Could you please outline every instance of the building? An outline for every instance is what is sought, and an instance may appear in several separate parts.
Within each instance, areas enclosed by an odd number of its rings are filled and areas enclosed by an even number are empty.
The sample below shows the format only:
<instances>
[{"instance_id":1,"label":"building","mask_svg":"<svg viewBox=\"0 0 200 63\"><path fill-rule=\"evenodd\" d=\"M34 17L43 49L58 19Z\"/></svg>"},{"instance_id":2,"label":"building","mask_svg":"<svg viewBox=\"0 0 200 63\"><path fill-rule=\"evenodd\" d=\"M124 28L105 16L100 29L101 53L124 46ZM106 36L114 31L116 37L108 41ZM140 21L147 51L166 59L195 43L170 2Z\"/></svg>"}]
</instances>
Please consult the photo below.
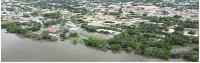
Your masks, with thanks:
<instances>
[{"instance_id":1,"label":"building","mask_svg":"<svg viewBox=\"0 0 200 63\"><path fill-rule=\"evenodd\" d=\"M49 29L50 34L51 33L54 33L58 31L55 29Z\"/></svg>"},{"instance_id":2,"label":"building","mask_svg":"<svg viewBox=\"0 0 200 63\"><path fill-rule=\"evenodd\" d=\"M97 29L97 32L102 31L106 31L115 35L122 33L120 32L119 32L111 30L101 29Z\"/></svg>"},{"instance_id":3,"label":"building","mask_svg":"<svg viewBox=\"0 0 200 63\"><path fill-rule=\"evenodd\" d=\"M174 32L174 29L170 29L167 31L163 31L164 33L171 34Z\"/></svg>"},{"instance_id":4,"label":"building","mask_svg":"<svg viewBox=\"0 0 200 63\"><path fill-rule=\"evenodd\" d=\"M78 31L78 28L73 27L68 29L70 30L68 31L75 32L73 31Z\"/></svg>"}]
</instances>

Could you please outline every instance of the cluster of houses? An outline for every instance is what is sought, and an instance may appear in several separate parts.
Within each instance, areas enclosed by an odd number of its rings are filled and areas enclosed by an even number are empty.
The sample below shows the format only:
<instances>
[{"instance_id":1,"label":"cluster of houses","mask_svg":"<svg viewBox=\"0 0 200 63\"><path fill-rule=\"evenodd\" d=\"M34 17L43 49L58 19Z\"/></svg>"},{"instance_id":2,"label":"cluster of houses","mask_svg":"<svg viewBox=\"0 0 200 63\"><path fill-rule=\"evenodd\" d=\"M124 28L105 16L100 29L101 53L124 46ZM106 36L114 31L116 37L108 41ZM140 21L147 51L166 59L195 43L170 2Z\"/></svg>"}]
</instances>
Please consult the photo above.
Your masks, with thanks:
<instances>
[{"instance_id":1,"label":"cluster of houses","mask_svg":"<svg viewBox=\"0 0 200 63\"><path fill-rule=\"evenodd\" d=\"M149 22L149 20L146 20L138 18L132 18L134 19L126 20L119 20L121 21L117 20L113 20L112 22L114 23L104 23L107 21L102 21L92 22L88 23L88 25L97 26L105 26L106 27L116 25L125 26L129 26L139 24L141 22L152 24L157 24L153 22Z\"/></svg>"},{"instance_id":2,"label":"cluster of houses","mask_svg":"<svg viewBox=\"0 0 200 63\"><path fill-rule=\"evenodd\" d=\"M91 6L84 5L79 7L89 9L89 11L95 11L95 16L91 17L87 15L82 15L85 17L81 20L88 22L90 22L86 25L99 26L103 26L108 27L114 25L128 26L140 24L138 23L142 22L150 24L164 24L162 23L157 23L148 21L150 20L145 20L140 18L136 18L136 17L128 19L116 19L116 16L110 15L105 15L104 12L109 12L120 13L120 17L126 17L132 13L129 12L132 12L137 15L144 16L144 15L149 16L168 17L172 17L176 15L182 16L181 20L185 20L189 19L194 20L199 20L199 15L198 17L199 12L198 10L190 9L185 9L181 11L176 11L176 9L175 8L167 7L159 8L161 7L154 6L150 4L151 5L140 5L143 3L136 3L138 4L137 6L133 6L132 2L129 2L125 3L119 3L111 4L107 6L104 5L104 3L87 3L91 5ZM41 24L42 20L50 21L51 19L46 18L42 17L43 14L57 11L61 11L61 15L62 14L61 18L64 19L70 20L70 17L76 15L80 15L80 13L73 13L69 11L66 9L44 9L38 8L31 6L27 6L23 4L29 4L31 3L27 3L19 2L21 3L12 4L9 2L16 2L18 1L10 0L4 0L1 2L5 2L9 4L3 4L2 7L3 9L1 13L1 20L4 21L19 22L21 23L33 21L40 22ZM79 30L79 29L76 24L75 25L72 21L68 21L64 26L61 26L61 24L52 25L50 28L43 30L47 30L54 36L59 36L59 35L55 33L62 29L67 29L71 32L74 32ZM185 31L184 35L191 36L198 36L198 34L199 34L197 29L185 29ZM121 33L116 31L103 29L99 29L96 31L108 31L109 33L116 34L114 35ZM174 28L170 26L168 31L164 31L162 32L170 34L174 32ZM23 7L32 9L32 11L22 11L24 10L20 8ZM33 13L34 12L39 12L39 16L31 16L31 13ZM15 11L18 11L16 12L12 12L5 9L8 8L14 8ZM60 6L61 6L61 4L53 3L45 3L48 4ZM188 34L189 31L195 31L195 34ZM28 14L31 17L23 17L24 14ZM163 1L170 2L174 2L174 0L165 0ZM111 21L114 23L105 23L105 21ZM12 7L12 5L15 5L20 7ZM27 26L21 26L24 28L29 27ZM87 2L88 1L84 1L83 3ZM39 2L41 1L37 1L35 2Z\"/></svg>"},{"instance_id":3,"label":"cluster of houses","mask_svg":"<svg viewBox=\"0 0 200 63\"><path fill-rule=\"evenodd\" d=\"M63 27L61 24L52 25L49 29L48 27L49 32L54 33L55 33L62 29L67 29L71 32L73 32L78 31L78 27L71 21L69 21L66 23L65 24Z\"/></svg>"},{"instance_id":4,"label":"cluster of houses","mask_svg":"<svg viewBox=\"0 0 200 63\"><path fill-rule=\"evenodd\" d=\"M123 9L122 10L121 16L125 15L129 15L130 13L128 12L134 12L134 13L142 16L142 15L146 14L147 16L151 16L166 17L172 17L176 15L182 16L182 19L181 20L191 19L194 20L198 20L199 16L198 18L199 11L194 9L184 9L181 11L177 11L176 8L168 7L163 7L163 8L151 5L141 5L133 6L131 3L133 2L128 2L126 3L121 3L108 5L107 7L103 6L103 4L99 4L99 3L95 5L96 4L92 4L96 7L88 7L92 10L90 11L96 10L94 11L105 12L119 12L119 9ZM97 16L98 18L107 19L113 19L113 17L108 15L103 15L98 13ZM170 0L169 0L171 2L175 2Z\"/></svg>"},{"instance_id":5,"label":"cluster of houses","mask_svg":"<svg viewBox=\"0 0 200 63\"><path fill-rule=\"evenodd\" d=\"M105 15L101 13L99 13L95 16L98 18L105 20L114 20L115 18L111 15Z\"/></svg>"},{"instance_id":6,"label":"cluster of houses","mask_svg":"<svg viewBox=\"0 0 200 63\"><path fill-rule=\"evenodd\" d=\"M154 6L135 6L130 10L133 10L133 12L140 15L147 14L147 16L151 16L166 17L172 17L176 15L182 16L181 20L188 20L186 19L198 20L198 16L197 16L199 12L198 10L188 9L180 11L176 11L175 8L167 7L161 8ZM165 10L166 14L162 12L164 12Z\"/></svg>"},{"instance_id":7,"label":"cluster of houses","mask_svg":"<svg viewBox=\"0 0 200 63\"><path fill-rule=\"evenodd\" d=\"M78 31L78 27L71 21L68 21L65 25L65 27L64 28L69 30L71 32Z\"/></svg>"},{"instance_id":8,"label":"cluster of houses","mask_svg":"<svg viewBox=\"0 0 200 63\"><path fill-rule=\"evenodd\" d=\"M199 29L189 28L185 28L183 35L185 35L191 37L198 37L199 35ZM179 25L172 25L174 26L171 26L167 29L169 30L163 30L164 33L171 34L175 32L174 28L178 26ZM188 33L191 32L193 33Z\"/></svg>"},{"instance_id":9,"label":"cluster of houses","mask_svg":"<svg viewBox=\"0 0 200 63\"><path fill-rule=\"evenodd\" d=\"M59 32L64 29L68 29L70 33L71 32L75 32L79 30L77 26L71 21L67 21L69 22L65 23L65 25L63 26L60 24L53 25L50 27L46 29L47 28L41 29L43 30L49 30L47 31L51 34L50 35L54 36L59 37L60 32L59 34ZM37 33L41 34L43 32L40 31Z\"/></svg>"}]
</instances>

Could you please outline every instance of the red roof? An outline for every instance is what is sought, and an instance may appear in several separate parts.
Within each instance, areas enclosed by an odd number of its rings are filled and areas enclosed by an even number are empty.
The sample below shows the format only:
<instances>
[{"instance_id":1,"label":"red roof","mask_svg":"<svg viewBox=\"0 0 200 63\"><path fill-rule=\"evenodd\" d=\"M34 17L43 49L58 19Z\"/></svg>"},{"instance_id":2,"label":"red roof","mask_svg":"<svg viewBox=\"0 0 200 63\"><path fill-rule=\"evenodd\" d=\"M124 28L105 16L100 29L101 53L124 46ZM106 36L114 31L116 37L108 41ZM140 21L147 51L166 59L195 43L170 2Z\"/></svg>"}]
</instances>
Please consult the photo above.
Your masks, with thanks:
<instances>
[{"instance_id":1,"label":"red roof","mask_svg":"<svg viewBox=\"0 0 200 63\"><path fill-rule=\"evenodd\" d=\"M58 31L55 29L49 29L50 34L51 33L54 33Z\"/></svg>"}]
</instances>

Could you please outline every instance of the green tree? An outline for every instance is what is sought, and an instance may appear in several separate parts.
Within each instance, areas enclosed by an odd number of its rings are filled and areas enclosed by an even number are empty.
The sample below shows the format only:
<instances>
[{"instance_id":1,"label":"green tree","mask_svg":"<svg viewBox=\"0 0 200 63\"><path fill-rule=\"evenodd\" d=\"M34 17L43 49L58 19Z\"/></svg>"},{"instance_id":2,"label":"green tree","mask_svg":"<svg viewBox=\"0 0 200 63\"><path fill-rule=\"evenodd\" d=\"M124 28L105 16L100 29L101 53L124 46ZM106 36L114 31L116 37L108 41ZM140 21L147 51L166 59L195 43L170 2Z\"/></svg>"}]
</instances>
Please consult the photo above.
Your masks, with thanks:
<instances>
[{"instance_id":1,"label":"green tree","mask_svg":"<svg viewBox=\"0 0 200 63\"><path fill-rule=\"evenodd\" d=\"M189 31L188 34L195 34L195 31Z\"/></svg>"},{"instance_id":2,"label":"green tree","mask_svg":"<svg viewBox=\"0 0 200 63\"><path fill-rule=\"evenodd\" d=\"M188 51L184 53L183 56L184 58L189 60L198 62L199 60L199 53L194 51Z\"/></svg>"},{"instance_id":3,"label":"green tree","mask_svg":"<svg viewBox=\"0 0 200 63\"><path fill-rule=\"evenodd\" d=\"M189 42L189 37L184 35L176 35L172 34L174 35L167 35L164 39L165 42L175 45L179 45L184 46L188 44Z\"/></svg>"},{"instance_id":4,"label":"green tree","mask_svg":"<svg viewBox=\"0 0 200 63\"><path fill-rule=\"evenodd\" d=\"M107 40L100 38L90 37L89 39L85 40L84 41L86 46L94 47L100 50L106 51L107 49Z\"/></svg>"},{"instance_id":5,"label":"green tree","mask_svg":"<svg viewBox=\"0 0 200 63\"><path fill-rule=\"evenodd\" d=\"M66 34L62 33L61 32L60 37L65 37L65 35Z\"/></svg>"},{"instance_id":6,"label":"green tree","mask_svg":"<svg viewBox=\"0 0 200 63\"><path fill-rule=\"evenodd\" d=\"M63 33L65 33L69 32L68 29L63 29Z\"/></svg>"},{"instance_id":7,"label":"green tree","mask_svg":"<svg viewBox=\"0 0 200 63\"><path fill-rule=\"evenodd\" d=\"M163 49L155 47L148 47L150 48L145 48L144 50L144 54L142 55L149 56L159 58L165 59L169 59L171 54L170 50Z\"/></svg>"},{"instance_id":8,"label":"green tree","mask_svg":"<svg viewBox=\"0 0 200 63\"><path fill-rule=\"evenodd\" d=\"M88 26L84 29L90 32L96 32L96 28L94 27L90 27Z\"/></svg>"},{"instance_id":9,"label":"green tree","mask_svg":"<svg viewBox=\"0 0 200 63\"><path fill-rule=\"evenodd\" d=\"M27 18L30 17L28 14L23 14L23 17Z\"/></svg>"},{"instance_id":10,"label":"green tree","mask_svg":"<svg viewBox=\"0 0 200 63\"><path fill-rule=\"evenodd\" d=\"M42 35L43 39L48 40L46 39L51 39L51 36L50 36L48 31L47 30L43 30L45 31L42 31Z\"/></svg>"},{"instance_id":11,"label":"green tree","mask_svg":"<svg viewBox=\"0 0 200 63\"><path fill-rule=\"evenodd\" d=\"M199 46L194 48L193 49L193 50L199 52Z\"/></svg>"},{"instance_id":12,"label":"green tree","mask_svg":"<svg viewBox=\"0 0 200 63\"><path fill-rule=\"evenodd\" d=\"M31 38L35 38L36 36L36 34L34 33L27 33L23 35L26 37Z\"/></svg>"},{"instance_id":13,"label":"green tree","mask_svg":"<svg viewBox=\"0 0 200 63\"><path fill-rule=\"evenodd\" d=\"M193 43L199 43L199 37L193 37L192 40Z\"/></svg>"},{"instance_id":14,"label":"green tree","mask_svg":"<svg viewBox=\"0 0 200 63\"><path fill-rule=\"evenodd\" d=\"M48 18L52 18L57 19L61 17L61 12L57 11L56 12L48 13L44 14L43 16Z\"/></svg>"},{"instance_id":15,"label":"green tree","mask_svg":"<svg viewBox=\"0 0 200 63\"><path fill-rule=\"evenodd\" d=\"M114 44L112 45L111 46L111 50L116 51L118 51L123 48L122 47L120 44Z\"/></svg>"},{"instance_id":16,"label":"green tree","mask_svg":"<svg viewBox=\"0 0 200 63\"><path fill-rule=\"evenodd\" d=\"M172 53L171 58L181 58L181 55L179 54L173 54Z\"/></svg>"},{"instance_id":17,"label":"green tree","mask_svg":"<svg viewBox=\"0 0 200 63\"><path fill-rule=\"evenodd\" d=\"M52 35L50 40L53 41L57 41L59 39L57 37L53 36Z\"/></svg>"},{"instance_id":18,"label":"green tree","mask_svg":"<svg viewBox=\"0 0 200 63\"><path fill-rule=\"evenodd\" d=\"M70 33L69 37L74 37L78 35L78 33Z\"/></svg>"}]
</instances>

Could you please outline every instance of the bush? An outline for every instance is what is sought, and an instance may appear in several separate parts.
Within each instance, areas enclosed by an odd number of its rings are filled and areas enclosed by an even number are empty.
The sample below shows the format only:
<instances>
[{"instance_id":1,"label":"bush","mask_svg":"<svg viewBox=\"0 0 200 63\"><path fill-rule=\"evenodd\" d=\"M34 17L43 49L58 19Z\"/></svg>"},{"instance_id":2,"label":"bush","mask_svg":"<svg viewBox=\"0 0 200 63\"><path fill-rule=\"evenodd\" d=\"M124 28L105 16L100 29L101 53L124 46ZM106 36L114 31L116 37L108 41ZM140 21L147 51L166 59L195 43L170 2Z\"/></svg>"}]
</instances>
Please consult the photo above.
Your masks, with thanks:
<instances>
[{"instance_id":1,"label":"bush","mask_svg":"<svg viewBox=\"0 0 200 63\"><path fill-rule=\"evenodd\" d=\"M59 20L51 21L43 22L45 28L46 27L53 25L58 24L62 21L64 20L57 19Z\"/></svg>"},{"instance_id":2,"label":"bush","mask_svg":"<svg viewBox=\"0 0 200 63\"><path fill-rule=\"evenodd\" d=\"M143 55L157 58L168 59L170 58L171 52L170 50L163 49L155 47L148 47L150 48L145 48L144 50L144 54Z\"/></svg>"},{"instance_id":3,"label":"bush","mask_svg":"<svg viewBox=\"0 0 200 63\"><path fill-rule=\"evenodd\" d=\"M195 34L195 32L193 31L189 31L188 34Z\"/></svg>"},{"instance_id":4,"label":"bush","mask_svg":"<svg viewBox=\"0 0 200 63\"><path fill-rule=\"evenodd\" d=\"M133 48L132 47L128 47L126 50L126 52L132 52L133 50Z\"/></svg>"},{"instance_id":5,"label":"bush","mask_svg":"<svg viewBox=\"0 0 200 63\"><path fill-rule=\"evenodd\" d=\"M163 31L169 31L169 28L167 28Z\"/></svg>"},{"instance_id":6,"label":"bush","mask_svg":"<svg viewBox=\"0 0 200 63\"><path fill-rule=\"evenodd\" d=\"M68 29L63 29L63 33L65 33L69 32Z\"/></svg>"},{"instance_id":7,"label":"bush","mask_svg":"<svg viewBox=\"0 0 200 63\"><path fill-rule=\"evenodd\" d=\"M84 41L86 46L94 47L100 50L106 51L107 49L107 45L106 47L107 43L106 44L107 40L100 38L90 37L90 38L86 40L86 38Z\"/></svg>"},{"instance_id":8,"label":"bush","mask_svg":"<svg viewBox=\"0 0 200 63\"><path fill-rule=\"evenodd\" d=\"M73 37L77 36L77 33L70 33L69 37Z\"/></svg>"},{"instance_id":9,"label":"bush","mask_svg":"<svg viewBox=\"0 0 200 63\"><path fill-rule=\"evenodd\" d=\"M53 41L57 41L59 39L57 37L51 36L51 39L49 40Z\"/></svg>"},{"instance_id":10,"label":"bush","mask_svg":"<svg viewBox=\"0 0 200 63\"><path fill-rule=\"evenodd\" d=\"M169 43L173 45L177 45L186 46L188 43L189 45L189 37L184 35L178 35L172 34L174 35L168 35L164 38L165 42Z\"/></svg>"},{"instance_id":11,"label":"bush","mask_svg":"<svg viewBox=\"0 0 200 63\"><path fill-rule=\"evenodd\" d=\"M109 48L113 51L118 51L123 48L122 47L120 44L115 44L111 45L111 48Z\"/></svg>"},{"instance_id":12,"label":"bush","mask_svg":"<svg viewBox=\"0 0 200 63\"><path fill-rule=\"evenodd\" d=\"M90 27L88 26L84 29L90 32L96 32L96 28L94 27Z\"/></svg>"},{"instance_id":13,"label":"bush","mask_svg":"<svg viewBox=\"0 0 200 63\"><path fill-rule=\"evenodd\" d=\"M27 18L30 17L28 14L23 14L23 17Z\"/></svg>"},{"instance_id":14,"label":"bush","mask_svg":"<svg viewBox=\"0 0 200 63\"><path fill-rule=\"evenodd\" d=\"M173 54L172 53L171 58L181 58L181 55L179 54Z\"/></svg>"},{"instance_id":15,"label":"bush","mask_svg":"<svg viewBox=\"0 0 200 63\"><path fill-rule=\"evenodd\" d=\"M102 30L100 31L99 32L99 33L108 34L110 33L108 31L104 31Z\"/></svg>"},{"instance_id":16,"label":"bush","mask_svg":"<svg viewBox=\"0 0 200 63\"><path fill-rule=\"evenodd\" d=\"M192 40L193 43L199 43L199 37L194 37Z\"/></svg>"},{"instance_id":17,"label":"bush","mask_svg":"<svg viewBox=\"0 0 200 63\"><path fill-rule=\"evenodd\" d=\"M183 56L184 58L189 60L198 62L199 60L199 53L194 51L188 51L184 53Z\"/></svg>"},{"instance_id":18,"label":"bush","mask_svg":"<svg viewBox=\"0 0 200 63\"><path fill-rule=\"evenodd\" d=\"M51 18L58 19L61 15L62 14L58 11L50 13L48 13L44 14L43 17Z\"/></svg>"},{"instance_id":19,"label":"bush","mask_svg":"<svg viewBox=\"0 0 200 63\"><path fill-rule=\"evenodd\" d=\"M36 38L37 36L37 34L33 33L28 33L24 34L25 37L30 38Z\"/></svg>"},{"instance_id":20,"label":"bush","mask_svg":"<svg viewBox=\"0 0 200 63\"><path fill-rule=\"evenodd\" d=\"M199 52L199 45L198 47L196 47L192 50Z\"/></svg>"},{"instance_id":21,"label":"bush","mask_svg":"<svg viewBox=\"0 0 200 63\"><path fill-rule=\"evenodd\" d=\"M81 28L85 28L87 25L88 24L83 24L82 23Z\"/></svg>"},{"instance_id":22,"label":"bush","mask_svg":"<svg viewBox=\"0 0 200 63\"><path fill-rule=\"evenodd\" d=\"M65 35L66 34L62 33L60 35L61 39L63 37L65 37Z\"/></svg>"},{"instance_id":23,"label":"bush","mask_svg":"<svg viewBox=\"0 0 200 63\"><path fill-rule=\"evenodd\" d=\"M62 36L61 41L63 41L69 38L70 37L63 37Z\"/></svg>"}]
</instances>

